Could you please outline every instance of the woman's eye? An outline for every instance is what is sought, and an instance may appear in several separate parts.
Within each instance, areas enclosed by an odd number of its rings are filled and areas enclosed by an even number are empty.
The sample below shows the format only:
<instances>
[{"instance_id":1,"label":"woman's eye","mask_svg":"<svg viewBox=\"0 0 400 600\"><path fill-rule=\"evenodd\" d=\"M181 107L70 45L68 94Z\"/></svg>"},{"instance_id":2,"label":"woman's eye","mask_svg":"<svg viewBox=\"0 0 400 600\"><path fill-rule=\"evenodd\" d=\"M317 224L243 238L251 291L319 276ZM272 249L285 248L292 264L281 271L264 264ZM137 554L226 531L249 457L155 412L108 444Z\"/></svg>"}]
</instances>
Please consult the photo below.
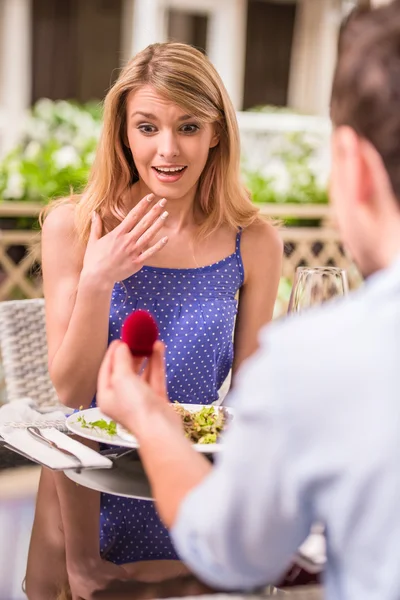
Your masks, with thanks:
<instances>
[{"instance_id":1,"label":"woman's eye","mask_svg":"<svg viewBox=\"0 0 400 600\"><path fill-rule=\"evenodd\" d=\"M200 128L198 125L194 124L186 124L182 126L181 131L184 133L190 134L192 133L196 133Z\"/></svg>"},{"instance_id":2,"label":"woman's eye","mask_svg":"<svg viewBox=\"0 0 400 600\"><path fill-rule=\"evenodd\" d=\"M153 125L147 124L142 124L138 126L138 130L145 134L151 134L155 132L156 130L156 129Z\"/></svg>"}]
</instances>

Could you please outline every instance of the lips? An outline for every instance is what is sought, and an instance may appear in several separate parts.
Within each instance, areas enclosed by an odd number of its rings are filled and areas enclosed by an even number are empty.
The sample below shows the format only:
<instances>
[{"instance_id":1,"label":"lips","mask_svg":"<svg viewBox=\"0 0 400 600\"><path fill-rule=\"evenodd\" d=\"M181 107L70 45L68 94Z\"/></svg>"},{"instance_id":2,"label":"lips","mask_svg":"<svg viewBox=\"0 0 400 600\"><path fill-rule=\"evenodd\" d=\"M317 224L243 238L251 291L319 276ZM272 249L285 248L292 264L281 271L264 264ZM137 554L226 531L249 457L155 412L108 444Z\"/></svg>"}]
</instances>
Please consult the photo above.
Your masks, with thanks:
<instances>
[{"instance_id":1,"label":"lips","mask_svg":"<svg viewBox=\"0 0 400 600\"><path fill-rule=\"evenodd\" d=\"M153 172L154 172L157 179L162 183L174 183L180 180L183 176L188 166L175 166L173 167L152 167Z\"/></svg>"}]
</instances>

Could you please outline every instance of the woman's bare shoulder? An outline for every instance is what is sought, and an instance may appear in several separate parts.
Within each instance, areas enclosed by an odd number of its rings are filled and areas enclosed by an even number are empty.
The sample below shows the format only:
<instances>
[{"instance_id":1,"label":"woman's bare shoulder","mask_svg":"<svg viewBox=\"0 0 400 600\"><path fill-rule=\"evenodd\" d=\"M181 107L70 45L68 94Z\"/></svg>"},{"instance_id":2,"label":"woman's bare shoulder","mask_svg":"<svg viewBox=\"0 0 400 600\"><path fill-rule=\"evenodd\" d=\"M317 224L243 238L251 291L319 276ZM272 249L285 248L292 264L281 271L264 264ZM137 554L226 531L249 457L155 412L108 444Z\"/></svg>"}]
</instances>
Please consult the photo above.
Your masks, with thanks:
<instances>
[{"instance_id":1,"label":"woman's bare shoulder","mask_svg":"<svg viewBox=\"0 0 400 600\"><path fill-rule=\"evenodd\" d=\"M53 252L57 254L60 261L64 258L72 259L77 260L77 264L81 264L83 256L85 252L85 245L79 238L75 222L75 216L76 204L70 202L66 202L58 205L50 210L44 220L42 230L42 253L43 257L51 255Z\"/></svg>"},{"instance_id":2,"label":"woman's bare shoulder","mask_svg":"<svg viewBox=\"0 0 400 600\"><path fill-rule=\"evenodd\" d=\"M44 235L48 234L53 235L71 236L76 235L75 220L75 213L76 205L70 202L65 202L49 210L44 219L42 230Z\"/></svg>"},{"instance_id":3,"label":"woman's bare shoulder","mask_svg":"<svg viewBox=\"0 0 400 600\"><path fill-rule=\"evenodd\" d=\"M268 255L278 256L282 255L283 249L283 242L279 232L278 227L263 219L257 218L253 223L244 229L242 236L242 252L247 252L251 255L258 255L259 252L268 252Z\"/></svg>"}]
</instances>

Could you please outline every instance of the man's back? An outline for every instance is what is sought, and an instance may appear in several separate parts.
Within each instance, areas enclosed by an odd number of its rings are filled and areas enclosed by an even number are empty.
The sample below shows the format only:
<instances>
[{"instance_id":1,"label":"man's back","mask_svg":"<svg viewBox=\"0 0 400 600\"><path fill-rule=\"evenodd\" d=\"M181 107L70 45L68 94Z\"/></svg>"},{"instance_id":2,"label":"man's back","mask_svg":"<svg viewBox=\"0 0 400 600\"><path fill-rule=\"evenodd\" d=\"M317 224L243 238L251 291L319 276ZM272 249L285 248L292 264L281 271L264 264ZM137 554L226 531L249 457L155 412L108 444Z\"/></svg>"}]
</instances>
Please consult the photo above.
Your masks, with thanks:
<instances>
[{"instance_id":1,"label":"man's back","mask_svg":"<svg viewBox=\"0 0 400 600\"><path fill-rule=\"evenodd\" d=\"M372 278L365 288L347 300L300 317L297 323L286 323L266 336L271 349L269 372L273 378L274 397L284 400L279 408L281 416L293 429L288 439L287 466L306 509L313 519L327 524L329 564L327 585L332 597L357 599L378 598L400 598L400 521L399 517L400 485L400 262L391 269Z\"/></svg>"},{"instance_id":2,"label":"man's back","mask_svg":"<svg viewBox=\"0 0 400 600\"><path fill-rule=\"evenodd\" d=\"M235 422L226 436L226 447L212 474L189 496L182 509L175 532L178 549L183 537L179 532L190 528L193 547L201 548L203 539L214 553L193 556L197 571L207 581L236 588L277 581L285 563L301 544L316 521L326 524L328 554L327 597L346 600L392 600L400 598L400 395L398 382L400 367L400 265L399 261L394 267L372 278L363 289L345 300L276 324L265 330L261 349L243 370L232 399L236 412ZM191 549L186 546L180 549L190 564Z\"/></svg>"}]
</instances>

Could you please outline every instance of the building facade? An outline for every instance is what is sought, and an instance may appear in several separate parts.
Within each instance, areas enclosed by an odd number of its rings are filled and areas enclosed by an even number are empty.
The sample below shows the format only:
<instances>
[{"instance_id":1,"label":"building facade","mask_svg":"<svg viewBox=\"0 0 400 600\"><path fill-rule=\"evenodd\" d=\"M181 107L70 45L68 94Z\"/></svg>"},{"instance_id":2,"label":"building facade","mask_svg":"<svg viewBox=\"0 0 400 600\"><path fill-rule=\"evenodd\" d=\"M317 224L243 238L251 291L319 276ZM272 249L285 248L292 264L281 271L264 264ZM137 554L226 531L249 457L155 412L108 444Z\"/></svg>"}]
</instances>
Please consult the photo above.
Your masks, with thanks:
<instances>
[{"instance_id":1,"label":"building facade","mask_svg":"<svg viewBox=\"0 0 400 600\"><path fill-rule=\"evenodd\" d=\"M343 13L358 0L0 0L0 152L6 152L17 141L24 111L39 98L89 100L103 98L119 69L130 57L150 43L173 39L193 44L206 52L221 75L237 110L268 104L289 107L308 114L327 115L338 33Z\"/></svg>"}]
</instances>

